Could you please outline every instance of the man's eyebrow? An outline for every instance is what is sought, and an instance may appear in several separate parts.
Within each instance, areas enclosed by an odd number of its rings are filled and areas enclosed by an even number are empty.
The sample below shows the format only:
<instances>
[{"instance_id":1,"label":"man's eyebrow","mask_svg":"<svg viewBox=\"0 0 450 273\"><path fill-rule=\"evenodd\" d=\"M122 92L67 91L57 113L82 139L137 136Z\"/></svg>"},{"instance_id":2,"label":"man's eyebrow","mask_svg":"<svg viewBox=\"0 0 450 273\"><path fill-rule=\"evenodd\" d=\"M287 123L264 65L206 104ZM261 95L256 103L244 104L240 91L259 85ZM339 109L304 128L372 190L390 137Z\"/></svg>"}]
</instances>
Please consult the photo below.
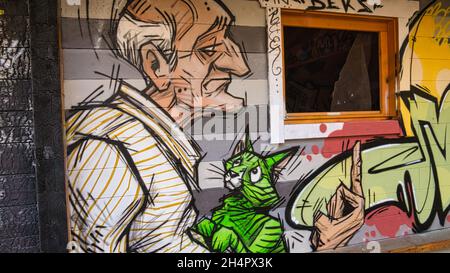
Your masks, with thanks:
<instances>
[{"instance_id":1,"label":"man's eyebrow","mask_svg":"<svg viewBox=\"0 0 450 273\"><path fill-rule=\"evenodd\" d=\"M219 42L217 42L217 38L218 37L214 36L211 35L217 32L212 32L214 33L211 33L206 36L199 39L198 38L197 44L199 45L203 44L210 43L210 42L214 44L214 46L217 46L223 43ZM210 36L212 37L207 37Z\"/></svg>"},{"instance_id":2,"label":"man's eyebrow","mask_svg":"<svg viewBox=\"0 0 450 273\"><path fill-rule=\"evenodd\" d=\"M219 28L218 30L212 31L207 32L200 36L198 40L205 40L209 38L209 36L211 36L215 37L214 34L222 32L221 31Z\"/></svg>"},{"instance_id":3,"label":"man's eyebrow","mask_svg":"<svg viewBox=\"0 0 450 273\"><path fill-rule=\"evenodd\" d=\"M228 27L232 26L233 20L231 17L227 16L217 16L213 24L205 31L205 33L200 36L200 38L217 32L222 30Z\"/></svg>"},{"instance_id":4,"label":"man's eyebrow","mask_svg":"<svg viewBox=\"0 0 450 273\"><path fill-rule=\"evenodd\" d=\"M229 17L221 16L219 17L217 17L213 24L205 32L198 37L196 43L203 43L208 41L204 41L209 38L207 37L213 35L221 31L228 26L232 26L231 25L232 20L228 21L229 24L224 25L223 22L227 22L227 18L230 19ZM225 18L225 20L221 19L224 18Z\"/></svg>"}]
</instances>

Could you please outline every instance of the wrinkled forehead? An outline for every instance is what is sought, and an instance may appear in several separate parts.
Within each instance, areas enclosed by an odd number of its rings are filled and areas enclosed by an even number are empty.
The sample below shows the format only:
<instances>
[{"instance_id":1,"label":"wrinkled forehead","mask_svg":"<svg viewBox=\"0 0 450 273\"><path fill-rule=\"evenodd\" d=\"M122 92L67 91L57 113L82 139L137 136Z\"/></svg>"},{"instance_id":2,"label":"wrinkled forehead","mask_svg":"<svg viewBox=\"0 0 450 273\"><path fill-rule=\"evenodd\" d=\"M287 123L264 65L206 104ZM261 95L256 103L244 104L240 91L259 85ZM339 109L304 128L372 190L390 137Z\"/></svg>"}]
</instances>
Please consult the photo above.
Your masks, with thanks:
<instances>
[{"instance_id":1,"label":"wrinkled forehead","mask_svg":"<svg viewBox=\"0 0 450 273\"><path fill-rule=\"evenodd\" d=\"M226 31L233 22L234 18L226 7L218 0L132 0L127 7L127 12L137 20L148 23L161 24L167 24L172 30L172 40L173 46L182 52L190 52L197 47L204 47L216 44L220 44L226 35Z\"/></svg>"},{"instance_id":2,"label":"wrinkled forehead","mask_svg":"<svg viewBox=\"0 0 450 273\"><path fill-rule=\"evenodd\" d=\"M132 0L127 7L127 12L134 16L137 20L149 23L163 23L173 25L177 27L177 32L186 32L192 29L205 32L213 26L218 24L226 26L230 25L234 18L224 4L217 0Z\"/></svg>"}]
</instances>

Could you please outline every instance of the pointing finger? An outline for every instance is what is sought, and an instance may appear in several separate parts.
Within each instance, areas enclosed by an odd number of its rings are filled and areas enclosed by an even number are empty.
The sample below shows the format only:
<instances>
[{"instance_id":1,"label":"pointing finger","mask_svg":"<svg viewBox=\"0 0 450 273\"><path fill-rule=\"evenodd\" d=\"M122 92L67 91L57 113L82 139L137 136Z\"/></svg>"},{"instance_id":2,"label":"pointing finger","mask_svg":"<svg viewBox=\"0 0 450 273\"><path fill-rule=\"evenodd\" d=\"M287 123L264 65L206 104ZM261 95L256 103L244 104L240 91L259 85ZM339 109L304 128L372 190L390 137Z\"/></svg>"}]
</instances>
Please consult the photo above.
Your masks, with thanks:
<instances>
[{"instance_id":1,"label":"pointing finger","mask_svg":"<svg viewBox=\"0 0 450 273\"><path fill-rule=\"evenodd\" d=\"M363 192L361 182L362 174L362 170L361 149L361 144L359 140L355 145L353 149L352 163L351 172L351 191L356 194L360 196L363 196Z\"/></svg>"}]
</instances>

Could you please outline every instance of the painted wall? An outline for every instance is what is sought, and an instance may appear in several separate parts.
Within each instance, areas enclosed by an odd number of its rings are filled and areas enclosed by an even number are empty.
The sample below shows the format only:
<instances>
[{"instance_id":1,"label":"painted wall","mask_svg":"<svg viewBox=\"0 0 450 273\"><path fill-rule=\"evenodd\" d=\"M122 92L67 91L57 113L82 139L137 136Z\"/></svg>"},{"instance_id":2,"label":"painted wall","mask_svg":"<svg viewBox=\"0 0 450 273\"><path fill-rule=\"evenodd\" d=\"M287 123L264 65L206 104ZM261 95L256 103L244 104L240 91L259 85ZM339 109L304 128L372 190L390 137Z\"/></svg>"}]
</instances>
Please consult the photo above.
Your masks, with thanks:
<instances>
[{"instance_id":1,"label":"painted wall","mask_svg":"<svg viewBox=\"0 0 450 273\"><path fill-rule=\"evenodd\" d=\"M322 1L306 1L299 8L321 9L325 11L398 16L402 64L400 87L401 121L336 123L310 125L315 137L289 141L282 145L270 145L269 70L266 26L266 10L256 1L246 0L187 0L83 1L61 0L64 101L66 116L68 195L71 235L73 251L94 252L306 252L438 229L447 227L447 188L448 165L446 161L446 93L449 81L448 0L434 1L420 12L418 2L386 0L375 6L363 1L354 1L351 6L332 8L321 5Z\"/></svg>"}]
</instances>

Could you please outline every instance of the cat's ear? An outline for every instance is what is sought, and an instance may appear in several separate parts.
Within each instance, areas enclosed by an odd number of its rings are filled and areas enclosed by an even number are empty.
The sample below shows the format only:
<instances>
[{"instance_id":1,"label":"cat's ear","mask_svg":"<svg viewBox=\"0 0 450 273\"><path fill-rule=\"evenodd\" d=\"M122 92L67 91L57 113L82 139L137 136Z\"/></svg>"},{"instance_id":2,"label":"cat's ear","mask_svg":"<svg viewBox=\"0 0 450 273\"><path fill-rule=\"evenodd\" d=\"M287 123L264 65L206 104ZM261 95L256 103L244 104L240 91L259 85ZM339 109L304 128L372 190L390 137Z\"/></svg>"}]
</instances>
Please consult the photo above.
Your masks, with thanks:
<instances>
[{"instance_id":1,"label":"cat's ear","mask_svg":"<svg viewBox=\"0 0 450 273\"><path fill-rule=\"evenodd\" d=\"M245 139L246 150L250 152L254 152L252 142L250 137L250 133L249 132L247 127L247 129Z\"/></svg>"},{"instance_id":2,"label":"cat's ear","mask_svg":"<svg viewBox=\"0 0 450 273\"><path fill-rule=\"evenodd\" d=\"M242 140L238 142L233 151L232 157L233 155L233 157L238 154L242 153L245 149L245 145L244 140L243 142Z\"/></svg>"},{"instance_id":3,"label":"cat's ear","mask_svg":"<svg viewBox=\"0 0 450 273\"><path fill-rule=\"evenodd\" d=\"M235 148L233 152L233 156L234 156L245 151L253 152L253 146L250 138L250 134L247 127L246 132L244 138L240 141L238 143Z\"/></svg>"},{"instance_id":4,"label":"cat's ear","mask_svg":"<svg viewBox=\"0 0 450 273\"><path fill-rule=\"evenodd\" d=\"M299 148L292 148L287 150L286 150L272 154L266 157L265 161L269 168L275 168L281 171L281 170L285 168L292 158L297 152Z\"/></svg>"}]
</instances>

